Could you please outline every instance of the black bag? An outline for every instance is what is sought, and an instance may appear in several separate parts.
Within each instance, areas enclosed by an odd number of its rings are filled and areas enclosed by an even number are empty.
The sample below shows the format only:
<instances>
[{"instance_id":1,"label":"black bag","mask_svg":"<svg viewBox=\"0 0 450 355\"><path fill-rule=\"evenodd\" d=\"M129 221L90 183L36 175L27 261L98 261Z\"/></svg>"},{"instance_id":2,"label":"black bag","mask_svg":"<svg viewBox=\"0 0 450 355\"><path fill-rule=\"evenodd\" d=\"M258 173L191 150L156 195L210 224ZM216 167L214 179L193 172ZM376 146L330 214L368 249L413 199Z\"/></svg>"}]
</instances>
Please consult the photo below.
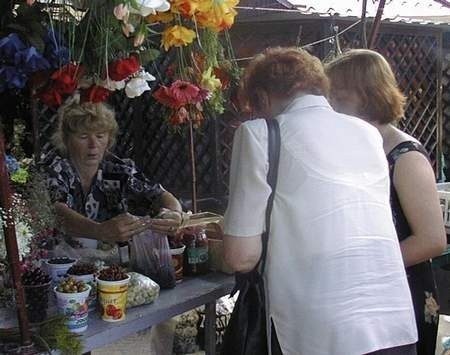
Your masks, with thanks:
<instances>
[{"instance_id":1,"label":"black bag","mask_svg":"<svg viewBox=\"0 0 450 355\"><path fill-rule=\"evenodd\" d=\"M227 328L224 335L221 353L223 355L261 355L268 354L267 340L265 302L264 281L262 276L264 272L267 252L268 241L270 230L270 219L277 180L280 145L280 133L278 123L275 119L267 119L266 121L268 128L268 146L269 168L267 180L272 189L272 191L267 203L266 214L266 229L261 238L263 246L261 257L257 265L251 272L245 273L236 273L236 283L231 295L239 291L238 297Z\"/></svg>"}]
</instances>

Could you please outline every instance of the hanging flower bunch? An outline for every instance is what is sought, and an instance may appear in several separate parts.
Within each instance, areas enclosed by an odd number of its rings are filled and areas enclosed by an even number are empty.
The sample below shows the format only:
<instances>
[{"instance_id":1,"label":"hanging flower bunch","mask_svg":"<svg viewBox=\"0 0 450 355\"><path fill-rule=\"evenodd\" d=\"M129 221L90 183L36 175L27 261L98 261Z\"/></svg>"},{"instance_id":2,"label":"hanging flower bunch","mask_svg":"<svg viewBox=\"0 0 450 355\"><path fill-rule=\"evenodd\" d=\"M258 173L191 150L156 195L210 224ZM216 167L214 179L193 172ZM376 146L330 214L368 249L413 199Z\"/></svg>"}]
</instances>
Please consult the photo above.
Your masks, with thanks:
<instances>
[{"instance_id":1,"label":"hanging flower bunch","mask_svg":"<svg viewBox=\"0 0 450 355\"><path fill-rule=\"evenodd\" d=\"M223 113L227 92L233 77L237 72L226 57L226 50L231 46L229 42L224 46L219 38L221 33L232 27L237 12L235 8L239 0L170 0L170 10L146 16L147 23L160 26L161 30L161 46L166 52L175 47L177 59L169 68L165 74L174 82L170 85L162 85L153 95L156 100L169 109L168 123L174 127L192 121L196 127L202 122L206 105L212 113ZM201 93L201 100L185 104L175 98L180 89L180 83L184 84L181 86L190 92L194 92L194 88Z\"/></svg>"},{"instance_id":2,"label":"hanging flower bunch","mask_svg":"<svg viewBox=\"0 0 450 355\"><path fill-rule=\"evenodd\" d=\"M59 45L57 41L56 34L52 31L48 31L42 40L44 50L41 52L35 47L26 43L17 33L11 33L0 39L0 93L9 89L24 89L30 78L36 73L58 67L68 62L68 52L67 48Z\"/></svg>"}]
</instances>

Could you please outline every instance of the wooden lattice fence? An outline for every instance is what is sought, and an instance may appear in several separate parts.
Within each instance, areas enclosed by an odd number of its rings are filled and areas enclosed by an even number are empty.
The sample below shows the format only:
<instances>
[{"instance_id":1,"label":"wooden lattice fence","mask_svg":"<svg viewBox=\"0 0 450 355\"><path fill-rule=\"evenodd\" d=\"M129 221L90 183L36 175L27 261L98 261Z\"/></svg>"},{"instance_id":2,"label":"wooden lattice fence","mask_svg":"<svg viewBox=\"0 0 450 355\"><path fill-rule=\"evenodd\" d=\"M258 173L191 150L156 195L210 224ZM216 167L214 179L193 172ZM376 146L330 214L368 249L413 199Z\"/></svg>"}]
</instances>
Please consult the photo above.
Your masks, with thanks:
<instances>
[{"instance_id":1,"label":"wooden lattice fence","mask_svg":"<svg viewBox=\"0 0 450 355\"><path fill-rule=\"evenodd\" d=\"M450 54L448 54L444 57L443 66L443 72L442 85L443 89L442 100L443 126L443 151L445 166L444 173L447 181L450 181Z\"/></svg>"}]
</instances>

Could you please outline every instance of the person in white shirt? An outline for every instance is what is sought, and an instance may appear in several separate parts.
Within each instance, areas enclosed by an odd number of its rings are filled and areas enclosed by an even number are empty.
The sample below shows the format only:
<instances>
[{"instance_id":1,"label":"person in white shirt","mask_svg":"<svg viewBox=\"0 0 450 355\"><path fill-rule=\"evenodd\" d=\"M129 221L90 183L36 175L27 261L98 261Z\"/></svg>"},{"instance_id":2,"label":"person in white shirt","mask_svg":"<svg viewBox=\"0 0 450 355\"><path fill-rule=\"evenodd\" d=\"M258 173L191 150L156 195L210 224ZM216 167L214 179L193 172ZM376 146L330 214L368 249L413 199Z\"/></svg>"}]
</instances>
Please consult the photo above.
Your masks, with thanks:
<instances>
[{"instance_id":1,"label":"person in white shirt","mask_svg":"<svg viewBox=\"0 0 450 355\"><path fill-rule=\"evenodd\" d=\"M265 277L269 317L275 332L278 340L272 349L272 353L288 355L334 355L391 354L414 355L417 333L411 298L389 204L389 173L380 135L376 128L360 119L333 111L326 99L329 84L320 61L305 51L295 48L269 48L254 58L247 68L242 81L241 99L254 115L278 120L280 126L281 146L278 180L273 207ZM271 190L266 180L268 164L266 123L261 118L243 123L235 133L231 166L229 202L224 221L224 250L226 262L237 272L247 272L254 268L261 255L261 235L264 230L266 203Z\"/></svg>"}]
</instances>

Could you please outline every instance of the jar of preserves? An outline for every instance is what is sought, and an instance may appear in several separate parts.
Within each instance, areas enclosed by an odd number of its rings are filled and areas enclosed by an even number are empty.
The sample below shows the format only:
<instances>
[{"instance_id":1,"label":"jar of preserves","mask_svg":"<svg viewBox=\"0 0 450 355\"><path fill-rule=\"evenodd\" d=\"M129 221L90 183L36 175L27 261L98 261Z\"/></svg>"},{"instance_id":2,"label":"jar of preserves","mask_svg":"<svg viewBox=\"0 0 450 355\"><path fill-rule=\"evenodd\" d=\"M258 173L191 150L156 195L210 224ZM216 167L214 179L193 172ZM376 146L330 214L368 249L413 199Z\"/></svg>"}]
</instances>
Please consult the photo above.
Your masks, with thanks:
<instances>
[{"instance_id":1,"label":"jar of preserves","mask_svg":"<svg viewBox=\"0 0 450 355\"><path fill-rule=\"evenodd\" d=\"M189 228L184 231L183 238L183 243L186 245L183 271L184 275L191 276L199 275L207 273L209 271L208 256L208 240L204 229L200 228Z\"/></svg>"}]
</instances>

